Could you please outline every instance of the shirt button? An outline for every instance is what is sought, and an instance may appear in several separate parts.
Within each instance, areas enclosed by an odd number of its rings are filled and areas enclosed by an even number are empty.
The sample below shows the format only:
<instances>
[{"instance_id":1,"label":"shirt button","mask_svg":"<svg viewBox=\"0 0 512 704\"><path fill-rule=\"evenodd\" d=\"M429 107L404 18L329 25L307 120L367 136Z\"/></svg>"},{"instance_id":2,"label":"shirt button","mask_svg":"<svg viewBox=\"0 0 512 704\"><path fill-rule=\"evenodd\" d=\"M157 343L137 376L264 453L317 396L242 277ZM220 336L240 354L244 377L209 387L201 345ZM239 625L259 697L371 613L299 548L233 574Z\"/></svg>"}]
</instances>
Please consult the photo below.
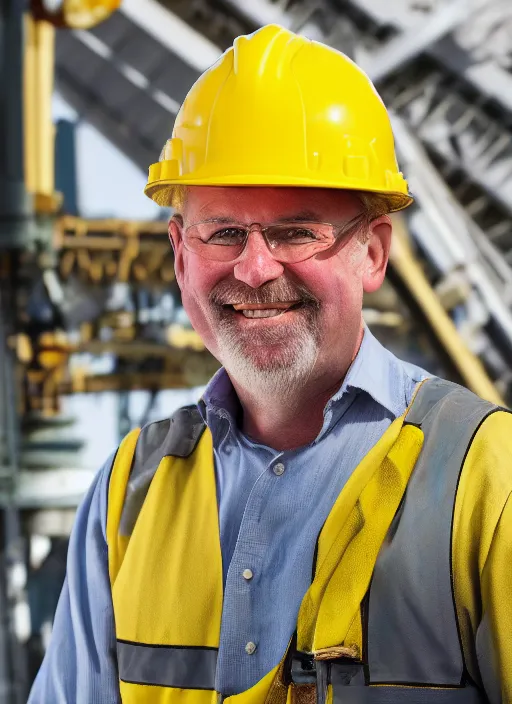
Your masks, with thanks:
<instances>
[{"instance_id":1,"label":"shirt button","mask_svg":"<svg viewBox=\"0 0 512 704\"><path fill-rule=\"evenodd\" d=\"M252 570L247 568L243 570L242 575L246 580L250 580L253 578L253 574Z\"/></svg>"},{"instance_id":2,"label":"shirt button","mask_svg":"<svg viewBox=\"0 0 512 704\"><path fill-rule=\"evenodd\" d=\"M280 476L284 473L285 469L285 468L284 464L280 463L278 463L274 466L273 471L276 476Z\"/></svg>"},{"instance_id":3,"label":"shirt button","mask_svg":"<svg viewBox=\"0 0 512 704\"><path fill-rule=\"evenodd\" d=\"M252 655L255 651L257 646L256 645L256 644L252 642L248 642L245 647L245 650L248 655Z\"/></svg>"}]
</instances>

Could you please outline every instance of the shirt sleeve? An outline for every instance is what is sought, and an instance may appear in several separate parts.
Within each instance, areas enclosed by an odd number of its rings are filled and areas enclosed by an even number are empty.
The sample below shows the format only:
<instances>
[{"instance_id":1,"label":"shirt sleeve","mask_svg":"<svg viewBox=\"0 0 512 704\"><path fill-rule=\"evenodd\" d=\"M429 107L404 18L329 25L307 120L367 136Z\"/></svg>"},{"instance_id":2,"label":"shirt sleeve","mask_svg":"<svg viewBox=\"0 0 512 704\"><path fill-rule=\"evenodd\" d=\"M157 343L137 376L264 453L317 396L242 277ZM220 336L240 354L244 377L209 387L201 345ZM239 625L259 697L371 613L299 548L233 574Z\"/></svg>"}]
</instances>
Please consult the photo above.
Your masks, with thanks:
<instances>
[{"instance_id":1,"label":"shirt sleeve","mask_svg":"<svg viewBox=\"0 0 512 704\"><path fill-rule=\"evenodd\" d=\"M512 702L512 495L509 496L498 521L481 576L482 606L482 618L476 633L476 648L479 666L484 686L492 704L507 704Z\"/></svg>"},{"instance_id":2,"label":"shirt sleeve","mask_svg":"<svg viewBox=\"0 0 512 704\"><path fill-rule=\"evenodd\" d=\"M121 704L118 681L114 618L109 577L106 526L108 487L114 456L111 456L97 475L78 511L69 544L66 577L57 608L50 643L42 665L32 688L28 704Z\"/></svg>"}]
</instances>

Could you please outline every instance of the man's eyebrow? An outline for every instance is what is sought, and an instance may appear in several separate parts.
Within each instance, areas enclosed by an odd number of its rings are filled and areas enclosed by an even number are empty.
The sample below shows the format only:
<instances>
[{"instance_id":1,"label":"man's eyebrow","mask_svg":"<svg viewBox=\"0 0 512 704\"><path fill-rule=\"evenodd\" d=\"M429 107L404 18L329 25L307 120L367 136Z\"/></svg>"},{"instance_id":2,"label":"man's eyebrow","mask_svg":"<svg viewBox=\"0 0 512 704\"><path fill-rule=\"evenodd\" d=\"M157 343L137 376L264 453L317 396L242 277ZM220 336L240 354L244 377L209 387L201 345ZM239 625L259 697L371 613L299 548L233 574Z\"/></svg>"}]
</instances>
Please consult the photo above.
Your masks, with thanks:
<instances>
[{"instance_id":1,"label":"man's eyebrow","mask_svg":"<svg viewBox=\"0 0 512 704\"><path fill-rule=\"evenodd\" d=\"M212 214L212 216L202 219L201 222L211 222L223 224L227 224L236 223L237 221L235 218L223 216L213 216Z\"/></svg>"}]
</instances>

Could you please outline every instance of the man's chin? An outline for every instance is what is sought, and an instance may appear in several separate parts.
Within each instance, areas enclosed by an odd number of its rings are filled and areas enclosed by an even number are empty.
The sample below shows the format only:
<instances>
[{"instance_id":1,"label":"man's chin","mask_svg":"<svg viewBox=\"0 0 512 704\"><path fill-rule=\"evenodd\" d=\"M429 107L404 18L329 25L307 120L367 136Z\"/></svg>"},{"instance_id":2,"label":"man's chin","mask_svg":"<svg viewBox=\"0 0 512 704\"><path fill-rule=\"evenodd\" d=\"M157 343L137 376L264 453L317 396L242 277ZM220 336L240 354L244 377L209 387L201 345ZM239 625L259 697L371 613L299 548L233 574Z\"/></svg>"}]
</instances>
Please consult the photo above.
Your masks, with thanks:
<instances>
[{"instance_id":1,"label":"man's chin","mask_svg":"<svg viewBox=\"0 0 512 704\"><path fill-rule=\"evenodd\" d=\"M286 365L260 363L252 358L244 360L225 364L225 368L234 384L245 390L248 394L262 399L277 396L281 398L295 396L304 383L307 376L303 370L295 370Z\"/></svg>"},{"instance_id":2,"label":"man's chin","mask_svg":"<svg viewBox=\"0 0 512 704\"><path fill-rule=\"evenodd\" d=\"M256 375L257 374L277 375L284 373L290 374L292 370L290 367L289 360L283 355L253 355L246 356L236 364L232 365L234 371L238 368L249 370Z\"/></svg>"},{"instance_id":3,"label":"man's chin","mask_svg":"<svg viewBox=\"0 0 512 704\"><path fill-rule=\"evenodd\" d=\"M231 376L233 380L249 391L268 394L273 391L282 393L289 387L298 389L311 374L316 362L318 351L318 334L314 320L303 312L299 316L289 319L291 324L279 325L243 325L234 324L232 319L219 326L217 337L218 358Z\"/></svg>"},{"instance_id":4,"label":"man's chin","mask_svg":"<svg viewBox=\"0 0 512 704\"><path fill-rule=\"evenodd\" d=\"M301 341L299 345L294 344L290 339L279 344L268 345L241 345L239 339L237 344L230 347L225 346L220 360L233 381L252 394L266 396L277 393L283 396L295 395L302 388L312 372L316 362L317 352L317 346L312 338Z\"/></svg>"},{"instance_id":5,"label":"man's chin","mask_svg":"<svg viewBox=\"0 0 512 704\"><path fill-rule=\"evenodd\" d=\"M223 345L227 357L238 360L241 365L253 367L255 371L277 371L281 368L285 369L293 366L303 346L303 341L288 330L287 334L281 328L254 335L240 335L233 337Z\"/></svg>"}]
</instances>

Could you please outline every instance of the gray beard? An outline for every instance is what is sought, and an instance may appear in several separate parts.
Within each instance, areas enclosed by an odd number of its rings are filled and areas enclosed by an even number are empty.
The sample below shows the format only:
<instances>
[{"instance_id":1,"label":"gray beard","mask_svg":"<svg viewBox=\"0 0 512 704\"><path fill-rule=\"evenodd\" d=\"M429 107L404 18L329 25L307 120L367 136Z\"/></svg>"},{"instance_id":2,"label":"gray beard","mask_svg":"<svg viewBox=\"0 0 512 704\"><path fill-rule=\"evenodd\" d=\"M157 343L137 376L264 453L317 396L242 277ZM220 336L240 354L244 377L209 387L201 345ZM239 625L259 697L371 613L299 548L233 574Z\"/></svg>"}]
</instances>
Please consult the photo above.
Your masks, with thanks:
<instances>
[{"instance_id":1,"label":"gray beard","mask_svg":"<svg viewBox=\"0 0 512 704\"><path fill-rule=\"evenodd\" d=\"M285 399L289 402L299 394L311 375L317 359L319 344L319 328L315 309L306 307L300 312L300 318L292 324L283 323L283 327L241 334L239 328L235 327L232 319L223 314L219 320L218 333L219 358L229 374L241 386L255 396L269 397L278 395L280 403Z\"/></svg>"}]
</instances>

